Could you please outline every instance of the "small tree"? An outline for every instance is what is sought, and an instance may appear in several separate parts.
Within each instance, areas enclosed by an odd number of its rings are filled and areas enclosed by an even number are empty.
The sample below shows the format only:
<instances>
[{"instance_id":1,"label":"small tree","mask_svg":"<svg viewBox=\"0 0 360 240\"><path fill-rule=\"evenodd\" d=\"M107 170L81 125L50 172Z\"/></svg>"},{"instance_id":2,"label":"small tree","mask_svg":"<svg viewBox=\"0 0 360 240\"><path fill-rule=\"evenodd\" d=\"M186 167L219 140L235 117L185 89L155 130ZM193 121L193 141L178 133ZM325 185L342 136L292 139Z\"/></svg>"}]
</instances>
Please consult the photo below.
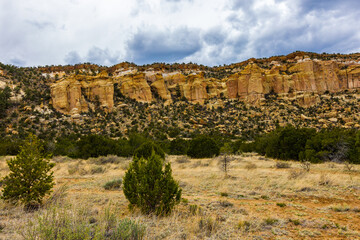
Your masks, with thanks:
<instances>
[{"instance_id":1,"label":"small tree","mask_svg":"<svg viewBox=\"0 0 360 240\"><path fill-rule=\"evenodd\" d=\"M7 161L10 172L3 180L4 185L2 198L15 203L19 202L25 204L25 208L28 209L34 208L40 205L44 196L50 192L54 184L53 179L53 172L48 172L53 168L54 164L49 162L50 161L44 157L43 148L38 138L34 135L30 134L25 141L23 146L22 146L19 154L14 158Z\"/></svg>"},{"instance_id":2,"label":"small tree","mask_svg":"<svg viewBox=\"0 0 360 240\"><path fill-rule=\"evenodd\" d=\"M163 170L164 161L158 154L157 156L153 150L151 156L147 159L143 157L139 157L135 156L126 173L125 172L123 190L125 197L130 201L129 208L136 207L140 208L141 212L145 214L154 213L157 215L166 215L170 213L175 205L175 204L179 203L181 195L181 190L178 185L178 184L173 178L170 163L166 163Z\"/></svg>"},{"instance_id":3,"label":"small tree","mask_svg":"<svg viewBox=\"0 0 360 240\"><path fill-rule=\"evenodd\" d=\"M229 170L231 157L230 156L233 150L230 144L231 143L225 143L223 147L220 148L220 150L222 157L220 159L221 163L221 167L224 172L226 177L228 176L228 172Z\"/></svg>"}]
</instances>

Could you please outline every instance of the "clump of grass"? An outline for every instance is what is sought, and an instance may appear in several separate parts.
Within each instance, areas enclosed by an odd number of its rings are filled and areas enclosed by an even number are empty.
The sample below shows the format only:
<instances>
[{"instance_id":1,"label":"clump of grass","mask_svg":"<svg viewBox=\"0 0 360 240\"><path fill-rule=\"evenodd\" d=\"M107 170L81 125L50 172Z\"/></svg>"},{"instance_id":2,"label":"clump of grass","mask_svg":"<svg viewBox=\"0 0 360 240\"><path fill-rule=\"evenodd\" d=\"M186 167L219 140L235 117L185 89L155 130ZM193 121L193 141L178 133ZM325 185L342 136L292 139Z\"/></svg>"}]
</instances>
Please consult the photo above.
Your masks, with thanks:
<instances>
[{"instance_id":1,"label":"clump of grass","mask_svg":"<svg viewBox=\"0 0 360 240\"><path fill-rule=\"evenodd\" d=\"M356 213L360 213L360 208L356 208L358 207L352 209L352 211Z\"/></svg>"},{"instance_id":2,"label":"clump of grass","mask_svg":"<svg viewBox=\"0 0 360 240\"><path fill-rule=\"evenodd\" d=\"M199 206L195 204L191 204L190 206L189 204L189 210L191 215L196 215L200 213L201 213L201 207L199 207Z\"/></svg>"},{"instance_id":3,"label":"clump of grass","mask_svg":"<svg viewBox=\"0 0 360 240\"><path fill-rule=\"evenodd\" d=\"M115 214L108 211L104 216L97 219L93 216L89 216L88 211L83 209L62 208L56 207L51 208L39 213L34 219L29 221L27 225L22 232L22 236L26 239L67 239L71 240L80 239L121 239L134 240L143 239L145 232L145 226L133 220L127 218L123 219L118 219Z\"/></svg>"},{"instance_id":4,"label":"clump of grass","mask_svg":"<svg viewBox=\"0 0 360 240\"><path fill-rule=\"evenodd\" d=\"M101 156L97 158L92 158L90 161L95 164L99 165L110 164L108 163L114 164L118 164L123 161L125 160L123 159L125 158L114 155L109 155L105 156Z\"/></svg>"},{"instance_id":5,"label":"clump of grass","mask_svg":"<svg viewBox=\"0 0 360 240\"><path fill-rule=\"evenodd\" d=\"M289 173L288 179L296 179L300 178L304 176L306 172L304 170L294 169L292 170L290 170Z\"/></svg>"},{"instance_id":6,"label":"clump of grass","mask_svg":"<svg viewBox=\"0 0 360 240\"><path fill-rule=\"evenodd\" d=\"M108 182L103 185L105 186L103 186L105 190L116 190L121 189L122 181L121 177L120 179L116 179Z\"/></svg>"},{"instance_id":7,"label":"clump of grass","mask_svg":"<svg viewBox=\"0 0 360 240\"><path fill-rule=\"evenodd\" d=\"M187 205L189 202L189 200L185 198L181 198L181 202L185 205Z\"/></svg>"},{"instance_id":8,"label":"clump of grass","mask_svg":"<svg viewBox=\"0 0 360 240\"><path fill-rule=\"evenodd\" d=\"M269 196L265 195L261 195L260 198L265 200L269 200L270 199Z\"/></svg>"},{"instance_id":9,"label":"clump of grass","mask_svg":"<svg viewBox=\"0 0 360 240\"><path fill-rule=\"evenodd\" d=\"M67 156L56 156L52 158L53 161L57 163L61 163L71 161L71 160L72 159Z\"/></svg>"},{"instance_id":10,"label":"clump of grass","mask_svg":"<svg viewBox=\"0 0 360 240\"><path fill-rule=\"evenodd\" d=\"M106 168L101 166L95 166L97 167L92 167L91 170L91 174L97 174L104 173L106 170Z\"/></svg>"},{"instance_id":11,"label":"clump of grass","mask_svg":"<svg viewBox=\"0 0 360 240\"><path fill-rule=\"evenodd\" d=\"M88 173L83 167L81 167L82 164L80 159L78 162L71 164L68 165L68 171L69 175L79 174L80 175L84 175Z\"/></svg>"},{"instance_id":12,"label":"clump of grass","mask_svg":"<svg viewBox=\"0 0 360 240\"><path fill-rule=\"evenodd\" d=\"M219 226L219 224L217 220L212 218L213 217L205 216L203 217L201 217L198 223L199 231L204 233L207 237L209 237L218 230Z\"/></svg>"},{"instance_id":13,"label":"clump of grass","mask_svg":"<svg viewBox=\"0 0 360 240\"><path fill-rule=\"evenodd\" d=\"M320 176L319 185L325 186L329 186L332 185L332 181L328 175L324 174L323 174Z\"/></svg>"},{"instance_id":14,"label":"clump of grass","mask_svg":"<svg viewBox=\"0 0 360 240\"><path fill-rule=\"evenodd\" d=\"M286 162L278 161L277 163L276 161L275 167L278 169L282 169L291 168L291 164Z\"/></svg>"},{"instance_id":15,"label":"clump of grass","mask_svg":"<svg viewBox=\"0 0 360 240\"><path fill-rule=\"evenodd\" d=\"M176 162L180 164L186 163L190 162L190 160L188 156L179 156L176 158Z\"/></svg>"},{"instance_id":16,"label":"clump of grass","mask_svg":"<svg viewBox=\"0 0 360 240\"><path fill-rule=\"evenodd\" d=\"M272 218L269 217L269 218L264 219L263 223L266 225L273 225L279 221L278 219Z\"/></svg>"},{"instance_id":17,"label":"clump of grass","mask_svg":"<svg viewBox=\"0 0 360 240\"><path fill-rule=\"evenodd\" d=\"M277 206L282 207L286 207L286 204L284 203L276 203Z\"/></svg>"},{"instance_id":18,"label":"clump of grass","mask_svg":"<svg viewBox=\"0 0 360 240\"><path fill-rule=\"evenodd\" d=\"M289 222L294 224L296 226L300 225L302 223L297 219L289 219Z\"/></svg>"},{"instance_id":19,"label":"clump of grass","mask_svg":"<svg viewBox=\"0 0 360 240\"><path fill-rule=\"evenodd\" d=\"M68 185L65 184L57 188L47 200L45 203L45 206L55 205L61 203L66 196L67 194L67 190L69 189Z\"/></svg>"},{"instance_id":20,"label":"clump of grass","mask_svg":"<svg viewBox=\"0 0 360 240\"><path fill-rule=\"evenodd\" d=\"M69 164L68 167L68 171L69 175L73 175L79 171L79 164L77 163L75 164Z\"/></svg>"},{"instance_id":21,"label":"clump of grass","mask_svg":"<svg viewBox=\"0 0 360 240\"><path fill-rule=\"evenodd\" d=\"M238 222L237 227L237 228L241 230L248 231L250 230L251 224L249 221L242 221L242 220Z\"/></svg>"},{"instance_id":22,"label":"clump of grass","mask_svg":"<svg viewBox=\"0 0 360 240\"><path fill-rule=\"evenodd\" d=\"M253 163L248 163L245 165L245 169L249 170L253 170L257 168L257 165Z\"/></svg>"},{"instance_id":23,"label":"clump of grass","mask_svg":"<svg viewBox=\"0 0 360 240\"><path fill-rule=\"evenodd\" d=\"M232 207L233 205L234 204L228 201L219 201L220 206L223 207Z\"/></svg>"},{"instance_id":24,"label":"clump of grass","mask_svg":"<svg viewBox=\"0 0 360 240\"><path fill-rule=\"evenodd\" d=\"M220 192L220 196L227 197L230 195L226 192Z\"/></svg>"},{"instance_id":25,"label":"clump of grass","mask_svg":"<svg viewBox=\"0 0 360 240\"><path fill-rule=\"evenodd\" d=\"M307 161L301 161L300 166L305 172L309 172L311 168L311 162Z\"/></svg>"},{"instance_id":26,"label":"clump of grass","mask_svg":"<svg viewBox=\"0 0 360 240\"><path fill-rule=\"evenodd\" d=\"M336 206L332 206L331 209L336 212L346 212L350 211L350 207L345 205L334 205Z\"/></svg>"}]
</instances>

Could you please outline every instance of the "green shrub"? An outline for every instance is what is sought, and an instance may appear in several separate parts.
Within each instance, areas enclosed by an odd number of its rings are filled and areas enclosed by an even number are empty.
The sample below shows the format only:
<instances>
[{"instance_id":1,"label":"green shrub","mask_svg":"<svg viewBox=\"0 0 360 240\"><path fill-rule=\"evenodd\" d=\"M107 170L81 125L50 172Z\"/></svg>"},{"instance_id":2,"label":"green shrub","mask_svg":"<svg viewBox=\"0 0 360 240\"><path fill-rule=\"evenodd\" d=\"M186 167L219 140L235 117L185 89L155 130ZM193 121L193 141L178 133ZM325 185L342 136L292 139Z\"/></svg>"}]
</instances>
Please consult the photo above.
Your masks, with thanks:
<instances>
[{"instance_id":1,"label":"green shrub","mask_svg":"<svg viewBox=\"0 0 360 240\"><path fill-rule=\"evenodd\" d=\"M157 145L154 143L150 141L146 141L148 142L143 143L140 147L136 149L134 153L134 157L140 158L142 157L146 159L150 158L152 154L153 150L155 154L159 156L163 159L165 159L165 154L163 150Z\"/></svg>"},{"instance_id":2,"label":"green shrub","mask_svg":"<svg viewBox=\"0 0 360 240\"><path fill-rule=\"evenodd\" d=\"M116 190L121 188L122 183L122 179L116 179L111 181L110 181L105 184L104 187L105 190Z\"/></svg>"},{"instance_id":3,"label":"green shrub","mask_svg":"<svg viewBox=\"0 0 360 240\"><path fill-rule=\"evenodd\" d=\"M193 139L190 143L189 150L188 149L187 155L188 155L193 158L208 158L216 156L218 156L220 152L220 149L212 138L204 136Z\"/></svg>"},{"instance_id":4,"label":"green shrub","mask_svg":"<svg viewBox=\"0 0 360 240\"><path fill-rule=\"evenodd\" d=\"M158 154L157 156L153 150L151 156L147 159L143 157L140 158L136 156L134 158L125 174L123 190L126 197L130 203L129 208L136 207L140 208L141 212L145 214L154 213L157 215L165 215L169 214L175 205L180 202L181 196L181 190L178 185L178 184L173 178L170 163L165 164L165 168L163 170L164 160Z\"/></svg>"},{"instance_id":5,"label":"green shrub","mask_svg":"<svg viewBox=\"0 0 360 240\"><path fill-rule=\"evenodd\" d=\"M172 140L170 144L170 154L175 155L186 155L189 147L189 142L183 139L179 138Z\"/></svg>"},{"instance_id":6,"label":"green shrub","mask_svg":"<svg viewBox=\"0 0 360 240\"><path fill-rule=\"evenodd\" d=\"M78 151L77 153L77 157L81 158L86 159L93 157L105 156L118 153L118 146L117 141L111 139L103 136L97 135L88 135L81 137L79 141L76 142L76 146Z\"/></svg>"},{"instance_id":7,"label":"green shrub","mask_svg":"<svg viewBox=\"0 0 360 240\"><path fill-rule=\"evenodd\" d=\"M19 154L14 158L7 161L10 172L3 180L3 186L4 186L2 199L15 202L20 202L24 204L27 209L41 204L43 197L50 192L54 184L53 179L53 172L49 172L55 165L45 158L42 145L36 136L30 134L25 141L24 145L22 146Z\"/></svg>"}]
</instances>

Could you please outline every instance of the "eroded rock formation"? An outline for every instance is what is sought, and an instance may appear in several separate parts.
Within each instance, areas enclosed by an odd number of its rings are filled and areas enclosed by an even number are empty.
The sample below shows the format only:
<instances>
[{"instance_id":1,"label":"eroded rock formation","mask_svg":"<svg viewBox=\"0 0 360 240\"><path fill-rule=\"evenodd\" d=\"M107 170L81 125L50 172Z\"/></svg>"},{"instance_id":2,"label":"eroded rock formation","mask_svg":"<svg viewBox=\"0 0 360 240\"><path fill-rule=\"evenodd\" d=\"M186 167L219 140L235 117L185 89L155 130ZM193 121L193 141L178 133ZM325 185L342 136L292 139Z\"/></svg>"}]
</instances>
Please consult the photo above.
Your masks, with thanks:
<instances>
[{"instance_id":1,"label":"eroded rock formation","mask_svg":"<svg viewBox=\"0 0 360 240\"><path fill-rule=\"evenodd\" d=\"M75 114L88 111L97 107L101 107L107 111L112 111L114 104L114 91L118 91L123 95L140 102L151 102L160 98L170 105L173 101L185 99L190 102L203 104L207 99L220 98L238 99L251 104L259 104L267 95L272 94L280 98L294 98L303 106L308 106L316 102L318 93L331 92L336 92L347 89L360 88L360 63L344 64L333 60L325 61L306 59L295 59L292 63L270 64L265 68L252 62L222 78L206 77L205 71L194 70L186 73L179 71L157 70L141 71L133 67L129 69L123 68L114 70L111 77L104 71L94 76L83 74L76 75L72 74L63 77L51 86L51 94L53 107L60 112L67 114ZM118 86L114 90L114 85Z\"/></svg>"}]
</instances>

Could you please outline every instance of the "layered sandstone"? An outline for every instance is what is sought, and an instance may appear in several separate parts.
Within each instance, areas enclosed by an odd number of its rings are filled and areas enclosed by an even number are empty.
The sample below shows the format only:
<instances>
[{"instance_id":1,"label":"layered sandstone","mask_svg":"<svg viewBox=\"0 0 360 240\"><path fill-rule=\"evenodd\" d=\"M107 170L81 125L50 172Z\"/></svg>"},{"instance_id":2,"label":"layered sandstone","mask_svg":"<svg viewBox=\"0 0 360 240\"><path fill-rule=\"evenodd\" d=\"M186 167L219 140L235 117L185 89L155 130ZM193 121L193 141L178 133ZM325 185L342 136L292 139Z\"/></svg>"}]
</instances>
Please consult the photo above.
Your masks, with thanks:
<instances>
[{"instance_id":1,"label":"layered sandstone","mask_svg":"<svg viewBox=\"0 0 360 240\"><path fill-rule=\"evenodd\" d=\"M140 102L151 102L161 99L168 103L186 98L189 102L203 104L206 100L216 98L225 98L242 100L250 104L259 104L269 94L273 94L283 98L296 99L302 106L309 106L318 100L317 94L327 92L336 92L348 89L360 88L360 63L343 64L333 60L325 61L297 58L289 63L280 64L274 61L264 69L254 62L248 62L246 66L240 68L222 79L204 77L206 72L194 70L190 72L173 71L171 72L163 69L140 71L133 67L131 69L123 68L114 69L111 77L105 71L95 76L81 75L65 75L51 86L52 103L55 109L63 113L70 114L85 112L97 106L111 112L114 106L114 91L120 91L122 95ZM113 89L116 83L117 88Z\"/></svg>"}]
</instances>

